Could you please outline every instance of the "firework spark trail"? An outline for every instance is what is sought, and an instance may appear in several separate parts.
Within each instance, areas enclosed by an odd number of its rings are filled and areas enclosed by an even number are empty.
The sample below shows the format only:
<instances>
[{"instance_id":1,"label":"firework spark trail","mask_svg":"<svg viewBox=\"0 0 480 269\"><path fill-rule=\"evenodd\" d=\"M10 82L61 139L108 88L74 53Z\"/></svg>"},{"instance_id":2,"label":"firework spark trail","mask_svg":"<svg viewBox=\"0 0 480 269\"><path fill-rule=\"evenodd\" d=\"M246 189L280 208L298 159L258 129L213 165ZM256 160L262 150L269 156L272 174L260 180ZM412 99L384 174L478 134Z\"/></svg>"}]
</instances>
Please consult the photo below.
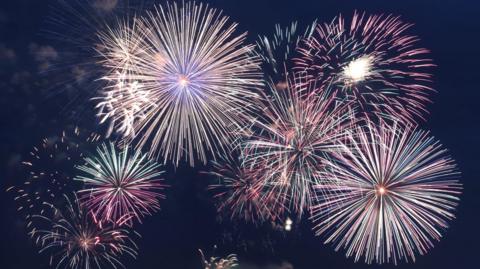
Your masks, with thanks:
<instances>
[{"instance_id":1,"label":"firework spark trail","mask_svg":"<svg viewBox=\"0 0 480 269\"><path fill-rule=\"evenodd\" d=\"M137 81L145 91L149 91L149 100L157 105L147 110L133 126L135 135L132 139L141 147L148 146L150 154L163 157L164 162L171 161L177 166L183 157L194 167L196 158L205 164L208 153L215 157L228 152L232 142L236 139L237 129L242 127L253 117L250 113L251 102L259 96L255 91L262 83L258 57L252 55L253 46L244 44L246 33L235 35L237 24L231 23L222 13L202 4L188 2L179 7L176 3L158 6L138 23L136 29L141 37L140 57L134 56L134 65L120 66L120 74L129 74L128 81ZM113 110L123 111L123 102L118 102ZM118 75L110 73L113 82Z\"/></svg>"},{"instance_id":2,"label":"firework spark trail","mask_svg":"<svg viewBox=\"0 0 480 269\"><path fill-rule=\"evenodd\" d=\"M314 34L299 46L300 57L296 61L296 70L307 70L312 80L321 80L325 86L339 89L340 99L347 99L354 100L363 111L385 118L399 118L414 123L416 118L424 119L423 114L427 112L425 106L429 101L429 94L433 91L430 86L431 82L430 70L433 65L428 56L428 50L418 47L418 37L406 33L413 25L404 23L399 18L392 15L376 15L368 16L363 13L354 13L350 24L341 15L328 24L318 25Z\"/></svg>"},{"instance_id":3,"label":"firework spark trail","mask_svg":"<svg viewBox=\"0 0 480 269\"><path fill-rule=\"evenodd\" d=\"M238 162L226 160L213 162L213 171L208 173L218 178L220 183L210 185L208 188L216 193L214 197L218 202L217 212L225 212L232 219L238 219L257 224L268 222L274 223L278 221L286 210L283 204L284 199L277 196L268 195L267 187L263 183L264 173L261 169L249 168L245 167Z\"/></svg>"},{"instance_id":4,"label":"firework spark trail","mask_svg":"<svg viewBox=\"0 0 480 269\"><path fill-rule=\"evenodd\" d=\"M275 25L275 33L271 36L259 36L256 43L255 51L262 60L263 62L262 68L268 80L272 80L279 87L286 83L284 80L286 75L284 71L290 70L293 64L291 62L293 56L301 40L310 38L314 31L317 23L315 20L314 22L306 27L303 31L299 29L297 22L292 22L289 26L282 28L280 24Z\"/></svg>"},{"instance_id":5,"label":"firework spark trail","mask_svg":"<svg viewBox=\"0 0 480 269\"><path fill-rule=\"evenodd\" d=\"M276 197L287 197L287 208L290 208L301 217L304 210L310 207L313 196L312 186L319 180L318 176L320 171L324 168L325 161L330 153L338 150L337 140L343 138L344 132L352 125L352 118L351 107L346 104L337 105L332 96L320 95L315 94L315 84L305 83L305 75L299 74L289 81L287 89L283 90L276 90L272 84L272 96L267 97L267 103L261 117L252 126L252 134L243 143L242 148L251 153L244 156L244 166L252 168L257 167L264 175L264 184L271 189L269 195Z\"/></svg>"},{"instance_id":6,"label":"firework spark trail","mask_svg":"<svg viewBox=\"0 0 480 269\"><path fill-rule=\"evenodd\" d=\"M131 237L132 232L128 230L117 228L110 223L106 225L92 217L88 212L90 211L83 207L76 197L72 202L66 194L64 197L65 201L62 207L57 207L47 203L43 204L47 207L43 215L34 215L34 220L38 228L32 230L31 235L41 247L40 253L50 253L50 265L56 264L55 268L89 269L94 268L100 269L106 265L115 268L124 267L120 259L121 256L126 255L136 258L138 249Z\"/></svg>"},{"instance_id":7,"label":"firework spark trail","mask_svg":"<svg viewBox=\"0 0 480 269\"><path fill-rule=\"evenodd\" d=\"M109 147L104 144L97 149L97 155L85 158L85 164L76 168L83 173L79 175L74 179L85 183L84 189L79 191L82 200L88 208L90 208L95 216L104 221L111 221L121 225L123 224L132 225L134 218L141 222L141 218L145 215L150 214L160 208L158 199L166 197L158 191L163 190L166 186L159 177L162 175L163 171L158 171L160 165L149 159L138 150L131 154L128 147L118 151L112 143Z\"/></svg>"},{"instance_id":8,"label":"firework spark trail","mask_svg":"<svg viewBox=\"0 0 480 269\"><path fill-rule=\"evenodd\" d=\"M410 125L404 126L395 124L390 126L383 123L377 127L371 124L358 128L344 145L344 152L335 156L336 161L329 164L330 171L324 175L328 179L319 182L314 188L322 193L318 196L317 204L312 207L312 217L317 235L326 234L326 243L336 244L336 251L345 247L347 256L354 256L357 262L363 255L367 263L374 261L381 263L402 260L415 260L415 253L424 254L433 246L433 240L440 240L442 230L448 227L447 220L454 218L453 212L458 202L462 186L457 180L459 174L453 161L437 141L426 132L416 130Z\"/></svg>"}]
</instances>

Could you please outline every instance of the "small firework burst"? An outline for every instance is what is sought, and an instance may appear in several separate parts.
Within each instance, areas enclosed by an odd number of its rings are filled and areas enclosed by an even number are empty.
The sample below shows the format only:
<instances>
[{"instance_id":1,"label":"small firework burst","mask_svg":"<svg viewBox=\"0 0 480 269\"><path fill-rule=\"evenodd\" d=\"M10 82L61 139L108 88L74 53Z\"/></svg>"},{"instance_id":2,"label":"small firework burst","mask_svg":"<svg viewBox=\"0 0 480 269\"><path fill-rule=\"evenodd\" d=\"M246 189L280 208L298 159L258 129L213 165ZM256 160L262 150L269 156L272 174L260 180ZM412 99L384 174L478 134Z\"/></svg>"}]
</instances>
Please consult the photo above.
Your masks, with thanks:
<instances>
[{"instance_id":1,"label":"small firework burst","mask_svg":"<svg viewBox=\"0 0 480 269\"><path fill-rule=\"evenodd\" d=\"M55 98L59 95L67 99L66 110L71 112L71 117L78 119L79 115L84 115L85 109L90 107L86 105L104 84L101 79L104 70L98 64L98 52L102 44L102 37L97 33L113 31L108 27L117 22L119 17L126 17L143 9L149 0L135 1L101 0L54 0L50 6L48 15L46 19L46 27L43 31L44 36L53 42L52 48L62 57L58 57L47 66L46 75L48 75L49 88L48 95Z\"/></svg>"},{"instance_id":2,"label":"small firework burst","mask_svg":"<svg viewBox=\"0 0 480 269\"><path fill-rule=\"evenodd\" d=\"M256 43L257 45L255 51L263 61L262 68L268 80L272 80L275 84L277 88L285 88L286 82L284 81L287 74L285 74L285 70L290 70L293 64L291 62L298 45L300 41L306 38L308 39L313 34L316 24L315 20L311 25L309 25L302 31L299 27L297 22L292 22L289 26L282 28L280 24L275 25L275 33L271 36L259 36Z\"/></svg>"},{"instance_id":3,"label":"small firework burst","mask_svg":"<svg viewBox=\"0 0 480 269\"><path fill-rule=\"evenodd\" d=\"M415 260L415 253L425 254L433 245L433 241L441 239L441 231L448 227L447 220L454 218L453 212L458 203L461 185L457 180L458 176L455 164L438 142L426 132L416 130L412 126L388 125L383 123L378 126L371 124L361 127L349 135L348 142L344 143L342 153L335 156L336 161L329 164L330 170L326 175L327 180L320 181L315 187L322 194L318 196L317 204L312 208L312 216L317 234L327 234L326 242L335 244L337 250L345 248L348 256L354 256L357 262L363 255L367 263L375 262L380 263L402 260Z\"/></svg>"},{"instance_id":4,"label":"small firework burst","mask_svg":"<svg viewBox=\"0 0 480 269\"><path fill-rule=\"evenodd\" d=\"M209 188L215 192L215 198L218 202L218 212L223 212L232 219L238 219L257 224L265 222L275 223L285 211L284 205L284 199L281 199L280 195L272 195L265 189L268 187L263 184L264 175L262 169L248 168L243 166L237 161L222 160L217 162L213 162L213 171L209 173L219 179L219 183L209 186Z\"/></svg>"},{"instance_id":5,"label":"small firework burst","mask_svg":"<svg viewBox=\"0 0 480 269\"><path fill-rule=\"evenodd\" d=\"M430 70L433 65L427 54L428 50L418 47L418 38L407 33L411 25L402 22L399 17L391 15L370 15L355 13L349 25L341 15L336 18L330 23L317 26L315 33L299 46L300 57L296 61L298 70L307 70L310 79L322 81L324 87L332 87L336 89L340 99L353 100L358 104L362 112L373 112L376 116L399 118L412 122L417 117L423 119L423 115L426 111L425 105L429 102L429 95L432 90L430 86L431 78Z\"/></svg>"},{"instance_id":6,"label":"small firework burst","mask_svg":"<svg viewBox=\"0 0 480 269\"><path fill-rule=\"evenodd\" d=\"M207 259L202 251L203 250L199 250L201 256L204 269L231 269L238 268L238 260L236 255L235 254L231 254L224 258L216 257L210 257L210 259Z\"/></svg>"},{"instance_id":7,"label":"small firework burst","mask_svg":"<svg viewBox=\"0 0 480 269\"><path fill-rule=\"evenodd\" d=\"M66 195L64 196L65 202L60 206L56 206L46 203L44 204L47 208L42 215L37 215L33 216L36 227L30 234L41 247L40 253L50 253L50 265L55 265L56 268L85 269L94 268L100 269L106 265L116 268L123 267L120 257L126 255L136 258L138 249L131 237L132 233L125 229L117 228L110 223L106 225L100 221L98 221L81 205L76 197L73 201Z\"/></svg>"},{"instance_id":8,"label":"small firework burst","mask_svg":"<svg viewBox=\"0 0 480 269\"><path fill-rule=\"evenodd\" d=\"M162 183L161 175L164 172L159 170L160 165L150 159L138 150L131 153L128 147L118 150L112 143L109 147L104 144L97 149L97 155L85 158L85 164L77 167L77 169L84 173L79 175L74 179L85 183L84 189L80 190L81 199L96 217L104 221L110 221L119 224L127 224L131 225L134 217L140 222L142 217L160 208L159 199L165 196L159 192L167 186Z\"/></svg>"},{"instance_id":9,"label":"small firework burst","mask_svg":"<svg viewBox=\"0 0 480 269\"><path fill-rule=\"evenodd\" d=\"M93 99L98 101L96 107L98 111L97 115L100 119L100 123L110 121L110 127L107 134L118 133L125 137L134 136L134 124L138 121L144 118L147 112L156 106L151 92L146 89L139 79L132 79L137 77L137 72L134 65L145 51L142 47L142 32L138 30L138 20L134 19L132 23L125 21L118 21L116 27L98 33L101 44L97 45L97 50L102 58L101 64L108 72L104 79L107 83L106 87L100 91L101 96Z\"/></svg>"},{"instance_id":10,"label":"small firework burst","mask_svg":"<svg viewBox=\"0 0 480 269\"><path fill-rule=\"evenodd\" d=\"M84 154L94 148L100 137L98 134L81 131L77 126L73 130L67 129L62 132L60 136L54 136L43 139L41 144L34 147L26 158L22 162L23 169L26 173L22 182L6 189L15 195L14 199L18 205L17 209L26 220L27 228L30 229L32 224L31 219L33 215L42 213L44 203L56 204L59 200L63 200L63 194L67 192L72 192L81 187L81 184L75 184L74 178L76 165L83 163Z\"/></svg>"},{"instance_id":11,"label":"small firework burst","mask_svg":"<svg viewBox=\"0 0 480 269\"><path fill-rule=\"evenodd\" d=\"M237 25L231 22L218 11L203 4L187 2L180 5L173 3L158 6L135 24L134 35L139 37L141 44L122 40L128 49L121 51L128 54L134 64L122 64L122 59L116 59L117 46L110 47L109 52L105 54L107 67L126 75L129 82L136 82L148 95L147 100L140 100L156 105L139 110L141 115L137 117L136 112L129 118L134 118L133 124L129 124L130 133L134 135L127 140L137 142L139 147L149 146L151 155L161 156L165 162L171 161L177 166L183 157L192 167L197 159L206 164L208 154L215 156L224 154L236 138L237 131L251 119L251 102L259 96L255 91L262 83L258 57L252 55L253 46L244 44L246 33L235 35ZM131 37L122 33L129 30L120 30L114 35L106 35L105 44L116 44L116 38L127 38ZM134 100L127 102L114 102L110 111L127 111ZM119 76L114 72L108 72L105 78L115 82ZM131 53L131 48L135 48L135 53Z\"/></svg>"},{"instance_id":12,"label":"small firework burst","mask_svg":"<svg viewBox=\"0 0 480 269\"><path fill-rule=\"evenodd\" d=\"M314 94L315 85L305 82L304 75L298 75L288 82L287 89L283 90L272 89L272 96L267 97L266 109L262 112L262 117L255 121L251 129L253 133L242 143L242 148L251 154L246 154L243 160L245 167L259 169L263 179L263 183L270 191L270 195L281 197L287 197L287 206L300 216L311 205L313 194L312 185L317 182L319 173L323 168L329 153L337 150L338 139L343 138L343 133L352 122L352 114L348 105L342 104L337 105L332 96Z\"/></svg>"}]
</instances>

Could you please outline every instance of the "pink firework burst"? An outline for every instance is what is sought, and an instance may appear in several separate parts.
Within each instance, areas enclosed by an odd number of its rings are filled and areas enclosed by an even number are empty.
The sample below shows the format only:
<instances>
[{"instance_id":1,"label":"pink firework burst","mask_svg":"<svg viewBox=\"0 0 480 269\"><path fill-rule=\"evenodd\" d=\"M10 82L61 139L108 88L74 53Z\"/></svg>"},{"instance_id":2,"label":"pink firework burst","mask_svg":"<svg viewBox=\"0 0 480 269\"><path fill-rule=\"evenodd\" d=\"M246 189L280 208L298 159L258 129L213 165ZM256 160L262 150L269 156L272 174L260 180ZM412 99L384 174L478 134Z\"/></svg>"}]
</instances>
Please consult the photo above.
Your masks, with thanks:
<instances>
[{"instance_id":1,"label":"pink firework burst","mask_svg":"<svg viewBox=\"0 0 480 269\"><path fill-rule=\"evenodd\" d=\"M266 105L261 117L254 122L251 130L252 134L243 142L242 147L245 151L251 153L244 156L243 166L259 169L258 174L262 174L263 184L269 189L268 196L276 196L287 197L285 206L291 209L301 217L305 208L309 208L314 197L312 187L319 179L319 172L324 168L324 164L330 153L338 150L338 140L342 138L345 130L349 128L352 121L352 115L349 105L341 103L337 104L333 96L314 94L315 84L305 82L305 75L298 74L292 79L287 81L286 89L277 89L271 84L272 95L267 97Z\"/></svg>"},{"instance_id":2,"label":"pink firework burst","mask_svg":"<svg viewBox=\"0 0 480 269\"><path fill-rule=\"evenodd\" d=\"M390 126L383 123L378 126L371 124L359 128L349 136L348 142L343 143L344 152L335 155L335 160L329 164L330 170L325 176L327 178L315 186L320 193L316 205L311 208L317 234L327 234L326 243L336 244L336 250L345 248L347 256L354 256L357 262L363 255L367 263L374 261L381 263L402 260L415 260L415 253L424 254L433 246L433 241L441 239L441 231L448 227L447 220L454 218L453 212L458 202L462 186L457 180L459 174L453 161L439 143L426 132L416 130L411 125L403 126L396 124Z\"/></svg>"},{"instance_id":3,"label":"pink firework burst","mask_svg":"<svg viewBox=\"0 0 480 269\"><path fill-rule=\"evenodd\" d=\"M33 215L34 228L30 234L41 247L40 253L46 253L50 255L50 265L56 265L55 268L69 268L74 269L101 268L105 266L113 268L125 268L121 261L121 256L129 256L136 258L139 249L133 240L133 235L139 235L135 232L127 229L117 227L110 223L105 224L91 216L88 210L80 203L76 197L72 201L67 195L63 195L64 200L61 206L45 203L43 207L47 207L41 215Z\"/></svg>"},{"instance_id":4,"label":"pink firework burst","mask_svg":"<svg viewBox=\"0 0 480 269\"><path fill-rule=\"evenodd\" d=\"M316 32L299 47L300 57L296 60L297 70L307 70L310 79L323 81L323 88L333 87L337 92L339 99L353 100L362 108L361 112L372 112L376 115L385 118L401 118L413 123L416 117L424 119L423 113L427 112L425 106L429 101L431 78L430 70L433 65L428 56L428 50L417 46L418 38L408 33L412 25L402 22L399 17L391 15L369 15L355 12L351 21L347 21L340 15L330 23L317 26Z\"/></svg>"},{"instance_id":5,"label":"pink firework burst","mask_svg":"<svg viewBox=\"0 0 480 269\"><path fill-rule=\"evenodd\" d=\"M218 202L218 212L227 212L226 215L233 219L238 219L257 224L267 222L276 223L285 212L284 201L280 195L272 196L263 182L265 176L262 170L252 167L245 167L238 162L224 160L217 162L213 162L213 171L208 173L220 179L218 183L208 187L215 192L215 197Z\"/></svg>"},{"instance_id":6,"label":"pink firework burst","mask_svg":"<svg viewBox=\"0 0 480 269\"><path fill-rule=\"evenodd\" d=\"M85 183L84 189L80 190L81 198L85 205L92 210L93 214L102 220L115 222L120 225L125 224L131 225L133 217L141 222L141 218L145 215L150 214L160 208L159 199L166 197L159 192L167 186L162 183L161 175L164 171L158 171L160 165L154 162L137 150L131 154L128 146L119 151L112 143L109 147L104 144L97 149L97 155L85 158L85 164L76 168L83 173L74 178Z\"/></svg>"}]
</instances>

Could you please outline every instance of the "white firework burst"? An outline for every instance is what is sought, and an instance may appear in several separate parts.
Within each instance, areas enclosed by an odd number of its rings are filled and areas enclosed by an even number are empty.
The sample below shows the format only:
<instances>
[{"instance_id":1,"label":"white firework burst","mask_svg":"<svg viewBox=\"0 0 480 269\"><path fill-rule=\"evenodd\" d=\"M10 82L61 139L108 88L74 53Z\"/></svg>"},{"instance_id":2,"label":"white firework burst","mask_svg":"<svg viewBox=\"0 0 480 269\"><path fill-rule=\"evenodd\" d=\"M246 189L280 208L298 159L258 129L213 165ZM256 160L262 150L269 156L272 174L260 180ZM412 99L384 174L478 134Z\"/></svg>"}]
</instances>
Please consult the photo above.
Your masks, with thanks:
<instances>
[{"instance_id":1,"label":"white firework burst","mask_svg":"<svg viewBox=\"0 0 480 269\"><path fill-rule=\"evenodd\" d=\"M320 192L316 205L312 207L312 216L317 234L328 234L325 242L335 244L337 250L345 247L347 256L354 256L356 261L364 256L367 263L374 261L381 263L402 260L415 260L415 253L425 254L433 245L433 241L441 239L441 231L448 227L447 220L454 218L453 212L458 202L461 189L455 164L438 142L426 132L415 130L413 126L387 125L383 123L377 126L371 123L357 129L343 145L344 150L335 156L336 161L329 163L330 172L326 174L326 178L314 187Z\"/></svg>"},{"instance_id":2,"label":"white firework burst","mask_svg":"<svg viewBox=\"0 0 480 269\"><path fill-rule=\"evenodd\" d=\"M171 161L177 166L183 157L193 166L197 158L206 163L208 154L215 156L228 152L237 135L237 130L245 125L252 117L250 113L253 101L258 98L255 89L262 85L258 57L252 55L253 45L245 45L246 32L237 36L236 31L237 24L233 23L219 11L210 8L206 5L187 2L181 5L170 3L160 6L135 23L134 31L140 43L126 41L127 37L119 35L121 42L127 43L127 48L119 51L127 53L132 61L125 61L129 64L119 64L122 60L116 59L114 51L104 54L106 58L113 59L112 69L127 77L127 81L134 83L148 93L146 98L152 105L133 113L133 124L129 123L133 140L141 147L145 146L150 147L150 153L157 156L161 155L165 162ZM124 111L124 105L131 106L132 102L116 102L112 110ZM118 75L111 71L106 77L115 82Z\"/></svg>"}]
</instances>

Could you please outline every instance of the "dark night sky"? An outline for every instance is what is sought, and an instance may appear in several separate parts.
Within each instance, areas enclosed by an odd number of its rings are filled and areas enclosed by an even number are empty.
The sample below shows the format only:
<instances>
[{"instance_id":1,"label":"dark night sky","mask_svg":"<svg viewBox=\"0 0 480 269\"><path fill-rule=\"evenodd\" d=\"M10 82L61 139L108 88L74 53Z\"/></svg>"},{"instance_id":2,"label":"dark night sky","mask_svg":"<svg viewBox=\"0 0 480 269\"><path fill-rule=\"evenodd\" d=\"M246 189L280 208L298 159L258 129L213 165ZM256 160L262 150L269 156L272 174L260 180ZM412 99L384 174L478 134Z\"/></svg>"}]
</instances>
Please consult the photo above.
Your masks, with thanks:
<instances>
[{"instance_id":1,"label":"dark night sky","mask_svg":"<svg viewBox=\"0 0 480 269\"><path fill-rule=\"evenodd\" d=\"M342 0L306 0L284 1L262 0L219 0L207 2L221 9L235 21L239 22L241 30L248 30L252 41L257 34L270 34L276 22L286 24L294 20L306 25L316 18L321 22L329 21L339 13L349 16L354 10L401 15L404 20L415 24L414 31L421 39L421 45L431 50L434 61L438 66L434 70L434 87L439 92L433 95L434 104L428 105L431 113L422 127L431 130L434 136L440 140L457 162L462 174L464 189L457 215L444 237L427 255L418 257L415 264L371 266L345 258L342 252L335 252L331 246L324 246L319 238L315 238L310 230L311 224L307 221L299 223L289 235L273 234L273 251L260 242L266 238L269 232L240 226L245 238L259 238L247 251L230 243L222 243L222 232L233 228L229 225L221 225L216 221L214 209L205 188L209 180L198 172L203 168L181 168L169 171L167 179L172 186L167 193L168 199L164 202L162 211L147 219L137 229L144 237L139 240L140 254L138 259L125 261L127 268L164 269L201 268L197 248L211 250L214 243L219 245L218 255L236 252L245 264L261 264L262 267L241 267L246 268L281 268L272 266L286 260L297 269L344 268L466 268L478 268L480 233L479 199L480 149L479 90L480 70L479 44L480 38L480 2L461 0L348 1ZM92 112L73 117L68 115L65 95L54 93L64 82L42 72L42 66L51 60L37 57L36 50L50 46L59 53L50 57L63 57L62 50L55 42L40 34L51 11L47 0L2 0L0 4L0 108L2 112L0 119L0 188L4 189L22 178L16 178L21 158L43 137L58 134L66 125L81 124L85 128L97 129ZM40 255L27 237L11 197L0 190L0 269L48 268L48 259ZM83 109L88 111L88 103Z\"/></svg>"}]
</instances>

